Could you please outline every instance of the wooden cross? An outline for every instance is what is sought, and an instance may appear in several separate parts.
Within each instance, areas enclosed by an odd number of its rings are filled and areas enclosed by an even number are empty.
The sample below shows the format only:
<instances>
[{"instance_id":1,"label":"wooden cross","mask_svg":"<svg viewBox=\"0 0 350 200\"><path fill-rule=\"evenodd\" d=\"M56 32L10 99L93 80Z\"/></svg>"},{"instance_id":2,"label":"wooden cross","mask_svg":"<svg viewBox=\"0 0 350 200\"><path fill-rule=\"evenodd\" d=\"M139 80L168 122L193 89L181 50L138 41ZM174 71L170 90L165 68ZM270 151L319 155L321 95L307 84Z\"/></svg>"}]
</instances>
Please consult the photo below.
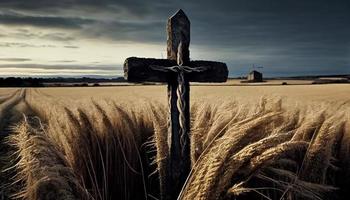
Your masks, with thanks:
<instances>
[{"instance_id":1,"label":"wooden cross","mask_svg":"<svg viewBox=\"0 0 350 200\"><path fill-rule=\"evenodd\" d=\"M124 75L126 80L130 82L166 82L168 86L169 113L168 146L169 150L167 160L166 177L160 177L166 180L161 180L165 184L161 186L161 195L162 199L175 199L179 193L191 169L190 150L190 139L189 135L190 127L190 111L189 90L190 92L189 82L224 82L227 80L228 70L225 63L209 61L191 61L189 55L190 33L190 22L185 13L181 9L167 20L167 59L160 59L131 57L127 58L124 64Z\"/></svg>"}]
</instances>

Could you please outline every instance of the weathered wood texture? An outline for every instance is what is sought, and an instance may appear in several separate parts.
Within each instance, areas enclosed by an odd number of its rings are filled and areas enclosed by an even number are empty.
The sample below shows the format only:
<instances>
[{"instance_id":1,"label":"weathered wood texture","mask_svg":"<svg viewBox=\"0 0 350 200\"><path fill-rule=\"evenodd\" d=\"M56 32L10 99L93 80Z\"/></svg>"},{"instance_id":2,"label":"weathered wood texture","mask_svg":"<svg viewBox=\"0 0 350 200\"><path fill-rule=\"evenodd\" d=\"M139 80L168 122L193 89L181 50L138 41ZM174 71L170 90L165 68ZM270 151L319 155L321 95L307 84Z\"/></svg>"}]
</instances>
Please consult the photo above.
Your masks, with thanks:
<instances>
[{"instance_id":1,"label":"weathered wood texture","mask_svg":"<svg viewBox=\"0 0 350 200\"><path fill-rule=\"evenodd\" d=\"M152 69L150 66L160 66L169 67L177 65L175 60L161 59L143 58L131 57L127 58L124 64L124 76L128 82L168 82L170 77L176 72L164 72ZM193 68L200 67L206 67L206 70L202 72L192 72L186 75L188 81L193 82L226 82L228 74L228 70L226 64L221 62L205 61L190 61L189 66Z\"/></svg>"},{"instance_id":2,"label":"weathered wood texture","mask_svg":"<svg viewBox=\"0 0 350 200\"><path fill-rule=\"evenodd\" d=\"M168 19L167 26L167 58L171 60L176 60L177 58L178 51L178 47L181 41L183 47L181 48L185 51L182 52L184 60L184 64L188 64L186 63L189 62L189 56L190 34L190 22L188 18L181 8L179 11Z\"/></svg>"},{"instance_id":3,"label":"weathered wood texture","mask_svg":"<svg viewBox=\"0 0 350 200\"><path fill-rule=\"evenodd\" d=\"M200 72L192 72L187 75L187 79L191 82L225 82L227 81L228 73L228 69L226 64L221 62L207 61L190 61L189 67L193 68L204 67L205 69L204 71Z\"/></svg>"},{"instance_id":4,"label":"weathered wood texture","mask_svg":"<svg viewBox=\"0 0 350 200\"><path fill-rule=\"evenodd\" d=\"M124 76L130 82L168 82L168 88L169 116L168 143L169 150L168 155L165 157L166 169L162 169L163 172L160 176L160 181L161 199L170 200L176 199L191 169L190 154L190 89L189 82L224 82L227 80L228 70L225 63L208 61L190 61L189 53L190 37L190 22L183 11L179 10L176 14L169 18L167 25L167 31L168 35L167 42L167 59L138 58L134 57L127 58L124 64Z\"/></svg>"},{"instance_id":5,"label":"weathered wood texture","mask_svg":"<svg viewBox=\"0 0 350 200\"><path fill-rule=\"evenodd\" d=\"M152 69L151 66L155 66L170 67L176 65L176 61L174 60L163 59L141 58L134 57L130 57L125 60L124 65L124 76L127 81L132 82L168 82L170 77L170 73Z\"/></svg>"},{"instance_id":6,"label":"weathered wood texture","mask_svg":"<svg viewBox=\"0 0 350 200\"><path fill-rule=\"evenodd\" d=\"M161 199L166 200L175 200L180 192L185 181L191 169L190 150L190 139L189 135L190 125L190 109L189 105L190 101L189 95L190 89L188 80L184 82L184 87L186 91L183 97L186 104L184 109L184 113L186 120L185 124L187 131L182 138L186 145L181 145L181 139L180 130L181 130L179 118L180 112L177 106L178 96L177 97L178 81L175 79L171 79L168 83L168 95L170 114L170 126L168 130L168 139L169 155L167 159L167 166L165 177L160 177L166 179L163 181L167 184L161 186Z\"/></svg>"},{"instance_id":7,"label":"weathered wood texture","mask_svg":"<svg viewBox=\"0 0 350 200\"><path fill-rule=\"evenodd\" d=\"M189 110L190 105L189 96L190 89L189 82L182 72L174 74L168 83L168 96L170 104L170 127L168 134L169 157L167 158L168 166L166 173L166 177L167 184L161 189L162 193L162 198L168 200L172 200L176 199L182 188L191 169L190 150L190 139L189 135L190 125L190 114ZM183 11L179 10L176 14L169 18L167 26L167 31L168 35L167 42L167 58L170 60L175 60L179 66L189 64L190 23L187 17ZM179 97L179 86L184 91ZM181 78L185 79L183 83Z\"/></svg>"}]
</instances>

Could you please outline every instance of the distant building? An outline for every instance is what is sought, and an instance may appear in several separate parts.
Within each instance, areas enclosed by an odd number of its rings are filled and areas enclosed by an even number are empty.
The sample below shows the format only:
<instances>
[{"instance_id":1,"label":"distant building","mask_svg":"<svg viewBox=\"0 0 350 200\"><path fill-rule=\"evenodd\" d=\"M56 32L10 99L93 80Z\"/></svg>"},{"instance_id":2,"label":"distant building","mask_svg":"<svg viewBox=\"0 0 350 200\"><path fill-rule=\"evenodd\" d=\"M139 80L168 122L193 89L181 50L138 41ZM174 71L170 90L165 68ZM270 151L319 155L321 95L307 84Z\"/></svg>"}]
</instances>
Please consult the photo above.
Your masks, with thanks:
<instances>
[{"instance_id":1,"label":"distant building","mask_svg":"<svg viewBox=\"0 0 350 200\"><path fill-rule=\"evenodd\" d=\"M263 77L262 73L259 72L255 70L251 71L248 75L247 80L250 82L261 82L263 81Z\"/></svg>"}]
</instances>

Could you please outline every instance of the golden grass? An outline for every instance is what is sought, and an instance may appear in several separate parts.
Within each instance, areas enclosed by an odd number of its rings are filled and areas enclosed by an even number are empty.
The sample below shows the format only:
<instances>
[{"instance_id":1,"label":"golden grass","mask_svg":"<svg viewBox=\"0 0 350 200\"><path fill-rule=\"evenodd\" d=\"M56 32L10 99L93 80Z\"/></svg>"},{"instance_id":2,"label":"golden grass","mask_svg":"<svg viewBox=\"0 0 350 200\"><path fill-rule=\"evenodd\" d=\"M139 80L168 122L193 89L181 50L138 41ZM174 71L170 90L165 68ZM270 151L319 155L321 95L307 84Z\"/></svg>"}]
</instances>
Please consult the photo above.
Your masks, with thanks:
<instances>
[{"instance_id":1,"label":"golden grass","mask_svg":"<svg viewBox=\"0 0 350 200\"><path fill-rule=\"evenodd\" d=\"M87 194L83 188L79 183L69 164L57 145L57 144L47 137L42 127L35 129L26 121L17 126L14 130L14 134L10 136L9 141L18 149L17 153L19 157L19 161L16 165L18 172L16 176L16 180L24 183L23 191L17 193L14 197L26 199L65 199L70 200L86 198Z\"/></svg>"},{"instance_id":2,"label":"golden grass","mask_svg":"<svg viewBox=\"0 0 350 200\"><path fill-rule=\"evenodd\" d=\"M44 122L47 126L45 129L47 134L60 148L80 183L87 191L92 199L141 199L146 198L154 192L159 193L157 188L158 182L156 176L149 178L147 177L156 170L156 165L149 165L152 160L148 158L155 155L154 150L146 145L151 142L153 134L153 112L147 112L153 109L162 110L150 105L146 105L139 110L121 106L112 101L106 102L102 101L98 103L93 101L86 105L82 106L77 105L76 109L70 109L61 105L50 107L50 103L45 102L51 98L46 98L42 101L37 101L32 103L32 109L39 113Z\"/></svg>"},{"instance_id":3,"label":"golden grass","mask_svg":"<svg viewBox=\"0 0 350 200\"><path fill-rule=\"evenodd\" d=\"M8 116L11 111L15 105L16 105L24 98L25 98L26 93L24 89L16 91L12 94L6 95L4 96L4 100L0 105L0 129L3 129L7 121L8 123L9 119L12 116Z\"/></svg>"},{"instance_id":4,"label":"golden grass","mask_svg":"<svg viewBox=\"0 0 350 200\"><path fill-rule=\"evenodd\" d=\"M241 87L195 86L191 88L193 97L191 113L191 154L192 170L178 199L345 199L350 196L347 188L350 184L350 104L348 94L336 94L331 88L339 92L347 92L349 88L339 85L325 86L277 86ZM33 112L25 120L16 125L8 141L17 151L13 156L19 159L14 167L18 171L15 181L22 183L22 190L13 197L27 199L161 199L160 186L166 183L165 171L168 148L167 143L167 116L165 86L127 86L104 88L51 88L27 90L25 97L26 106ZM323 95L329 89L328 95Z\"/></svg>"},{"instance_id":5,"label":"golden grass","mask_svg":"<svg viewBox=\"0 0 350 200\"><path fill-rule=\"evenodd\" d=\"M203 124L198 121L194 124L192 133L196 134L194 143L199 143L198 152L194 152L200 156L192 156L194 165L190 176L181 194L182 199L209 199L241 198L254 199L260 196L270 199L292 198L297 199L335 199L340 193L345 192L346 188L339 188L339 184L348 185L350 182L342 183L345 179L341 178L337 180L339 173L348 173L348 165L344 166L336 165L340 161L347 160L347 157L340 156L340 152L346 155L349 151L345 138L349 137L348 127L350 123L349 118L350 109L349 104L334 105L323 108L320 112L318 105L310 106L292 107L291 105L283 106L278 101L274 104L266 103L263 99L261 104L250 108L251 112L246 108L237 105L235 110L242 110L240 114L236 115L237 111L232 112L235 116L243 118L238 119L227 114L233 120L227 123L222 117L216 118L227 126L216 132L217 136L213 137L208 134L201 134L196 129L204 129L195 125ZM231 111L227 106L221 106L217 112L223 116ZM215 121L204 119L215 129ZM292 164L292 169L288 167ZM212 139L207 140L208 136ZM192 147L197 146L193 143Z\"/></svg>"},{"instance_id":6,"label":"golden grass","mask_svg":"<svg viewBox=\"0 0 350 200\"><path fill-rule=\"evenodd\" d=\"M283 98L284 103L286 101L293 103L302 101L302 104L309 103L321 102L325 103L349 101L349 97L350 89L349 84L331 84L329 85L288 85L284 86L280 85L272 86L215 86L211 85L201 86L195 85L191 87L191 98L192 102L204 101L211 102L218 104L222 102L231 102L232 100L247 101L256 104L262 96L279 98ZM105 87L99 87L81 88L77 87L65 88L42 88L38 90L41 95L46 95L65 101L69 100L76 101L80 101L93 98L94 99L114 99L120 101L144 102L155 101L165 104L167 103L166 91L166 86L162 85L150 85L146 86L127 86Z\"/></svg>"}]
</instances>

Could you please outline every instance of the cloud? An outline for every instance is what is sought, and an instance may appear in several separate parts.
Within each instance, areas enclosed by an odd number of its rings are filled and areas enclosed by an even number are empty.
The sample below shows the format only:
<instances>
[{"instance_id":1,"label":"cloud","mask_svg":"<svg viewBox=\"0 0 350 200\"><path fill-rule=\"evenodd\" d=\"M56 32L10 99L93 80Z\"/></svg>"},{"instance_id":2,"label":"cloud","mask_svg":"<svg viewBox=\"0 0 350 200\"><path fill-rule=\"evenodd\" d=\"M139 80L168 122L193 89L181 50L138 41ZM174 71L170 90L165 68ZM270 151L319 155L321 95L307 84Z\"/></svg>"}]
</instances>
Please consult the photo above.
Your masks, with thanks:
<instances>
[{"instance_id":1,"label":"cloud","mask_svg":"<svg viewBox=\"0 0 350 200\"><path fill-rule=\"evenodd\" d=\"M10 48L13 47L28 48L26 47L35 48L55 48L58 46L52 45L39 45L26 43L20 42L0 42L0 47Z\"/></svg>"},{"instance_id":2,"label":"cloud","mask_svg":"<svg viewBox=\"0 0 350 200\"><path fill-rule=\"evenodd\" d=\"M34 30L29 28L25 28L21 27L23 28L17 28L11 29L10 27L9 31L5 34L0 34L0 37L5 37L12 38L29 40L30 39L40 39L52 41L66 42L67 43L76 40L72 33L64 32L66 31L57 32L57 30L46 32L42 30Z\"/></svg>"},{"instance_id":3,"label":"cloud","mask_svg":"<svg viewBox=\"0 0 350 200\"><path fill-rule=\"evenodd\" d=\"M118 70L122 69L121 65L117 65L113 66L109 65L93 65L89 66L85 65L61 65L63 64L57 65L51 65L33 64L2 64L1 66L0 64L0 69L2 69L7 68L5 69L11 68L22 69L26 69L49 70L84 70L89 71L87 70L107 71Z\"/></svg>"},{"instance_id":4,"label":"cloud","mask_svg":"<svg viewBox=\"0 0 350 200\"><path fill-rule=\"evenodd\" d=\"M60 33L56 32L54 33L49 33L42 35L39 36L39 38L50 40L56 41L67 42L76 40L76 38L69 34L64 33Z\"/></svg>"},{"instance_id":5,"label":"cloud","mask_svg":"<svg viewBox=\"0 0 350 200\"><path fill-rule=\"evenodd\" d=\"M82 37L94 38L98 38L101 40L124 41L140 42L149 43L157 43L166 41L166 36L164 32L165 27L164 22L158 21L131 22L115 21L111 21L107 22L101 22L98 24L93 25L95 26L86 27L85 30L81 33Z\"/></svg>"},{"instance_id":6,"label":"cloud","mask_svg":"<svg viewBox=\"0 0 350 200\"><path fill-rule=\"evenodd\" d=\"M37 27L59 28L70 29L77 29L81 28L84 24L89 24L94 22L94 21L90 19L76 18L72 18L56 16L37 16L25 15L14 12L9 13L11 14L5 13L0 13L0 24L14 26L21 26L25 25Z\"/></svg>"},{"instance_id":7,"label":"cloud","mask_svg":"<svg viewBox=\"0 0 350 200\"><path fill-rule=\"evenodd\" d=\"M69 48L73 49L80 48L77 46L69 45L65 45L67 46L64 46L64 48Z\"/></svg>"},{"instance_id":8,"label":"cloud","mask_svg":"<svg viewBox=\"0 0 350 200\"><path fill-rule=\"evenodd\" d=\"M31 61L31 59L25 58L0 58L0 61L11 62L20 62Z\"/></svg>"},{"instance_id":9,"label":"cloud","mask_svg":"<svg viewBox=\"0 0 350 200\"><path fill-rule=\"evenodd\" d=\"M78 62L75 60L55 60L57 61L53 61L51 62L64 63L69 63Z\"/></svg>"},{"instance_id":10,"label":"cloud","mask_svg":"<svg viewBox=\"0 0 350 200\"><path fill-rule=\"evenodd\" d=\"M350 28L348 24L350 20L350 1L342 0L331 2L327 0L305 1L286 0L282 1L240 0L223 0L216 2L209 0L204 0L200 2L160 0L149 1L137 0L133 1L125 0L104 0L100 1L72 0L51 1L43 0L0 0L0 24L8 27L29 26L51 31L51 33L25 31L12 34L13 37L24 38L39 38L50 41L63 42L62 48L79 48L79 46L70 43L78 40L91 39L101 42L130 42L141 43L158 44L163 43L166 47L166 35L165 28L167 18L179 8L184 8L191 21L191 56L195 59L208 59L225 61L231 68L231 75L243 74L250 70L252 63L264 65L266 73L285 73L289 72L298 73L320 73L326 72L341 73L349 71L350 65L350 38ZM1 42L0 47L18 46L27 48L29 44L8 44ZM46 47L40 45L36 47Z\"/></svg>"}]
</instances>

